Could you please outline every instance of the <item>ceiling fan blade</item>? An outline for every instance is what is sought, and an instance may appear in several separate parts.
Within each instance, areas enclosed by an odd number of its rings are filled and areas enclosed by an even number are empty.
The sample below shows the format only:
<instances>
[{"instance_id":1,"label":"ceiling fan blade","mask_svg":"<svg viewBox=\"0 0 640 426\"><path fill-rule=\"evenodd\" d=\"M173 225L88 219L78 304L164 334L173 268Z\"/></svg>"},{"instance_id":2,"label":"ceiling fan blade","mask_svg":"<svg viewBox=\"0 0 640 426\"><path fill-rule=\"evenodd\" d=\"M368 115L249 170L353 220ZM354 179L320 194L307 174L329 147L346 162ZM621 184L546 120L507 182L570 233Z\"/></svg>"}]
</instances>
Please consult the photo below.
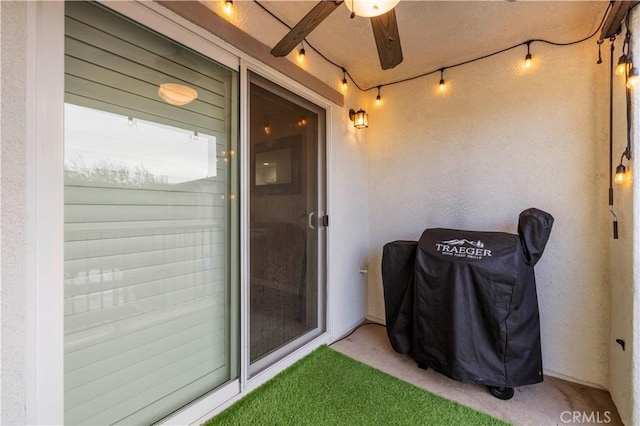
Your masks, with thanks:
<instances>
[{"instance_id":1,"label":"ceiling fan blade","mask_svg":"<svg viewBox=\"0 0 640 426\"><path fill-rule=\"evenodd\" d=\"M391 9L390 11L382 15L370 18L378 51L381 66L384 70L393 68L402 62L403 58L398 29L396 17L394 9Z\"/></svg>"},{"instance_id":2,"label":"ceiling fan blade","mask_svg":"<svg viewBox=\"0 0 640 426\"><path fill-rule=\"evenodd\" d=\"M302 42L303 39L338 7L344 1L320 1L308 14L304 16L286 36L271 50L271 54L277 57L285 56L298 45Z\"/></svg>"}]
</instances>

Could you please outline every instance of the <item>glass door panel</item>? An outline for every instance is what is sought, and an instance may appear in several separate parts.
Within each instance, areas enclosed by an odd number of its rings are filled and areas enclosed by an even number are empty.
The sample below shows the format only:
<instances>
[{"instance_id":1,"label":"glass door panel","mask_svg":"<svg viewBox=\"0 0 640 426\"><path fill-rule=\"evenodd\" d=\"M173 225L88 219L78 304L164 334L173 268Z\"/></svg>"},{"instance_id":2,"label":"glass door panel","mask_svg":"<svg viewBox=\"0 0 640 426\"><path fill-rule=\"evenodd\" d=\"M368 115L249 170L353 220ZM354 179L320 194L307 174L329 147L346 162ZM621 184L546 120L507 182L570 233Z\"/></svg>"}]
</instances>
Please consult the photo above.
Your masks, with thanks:
<instances>
[{"instance_id":1,"label":"glass door panel","mask_svg":"<svg viewBox=\"0 0 640 426\"><path fill-rule=\"evenodd\" d=\"M250 354L251 372L255 373L324 331L324 318L319 308L322 298L322 286L319 279L320 238L322 234L319 218L323 198L319 189L319 150L324 122L323 110L255 75L251 75L250 98L250 289Z\"/></svg>"},{"instance_id":2,"label":"glass door panel","mask_svg":"<svg viewBox=\"0 0 640 426\"><path fill-rule=\"evenodd\" d=\"M65 383L65 424L152 424L222 384L237 378L238 258L237 164L236 160L238 79L237 73L97 5L84 2L66 2L65 91Z\"/></svg>"}]
</instances>

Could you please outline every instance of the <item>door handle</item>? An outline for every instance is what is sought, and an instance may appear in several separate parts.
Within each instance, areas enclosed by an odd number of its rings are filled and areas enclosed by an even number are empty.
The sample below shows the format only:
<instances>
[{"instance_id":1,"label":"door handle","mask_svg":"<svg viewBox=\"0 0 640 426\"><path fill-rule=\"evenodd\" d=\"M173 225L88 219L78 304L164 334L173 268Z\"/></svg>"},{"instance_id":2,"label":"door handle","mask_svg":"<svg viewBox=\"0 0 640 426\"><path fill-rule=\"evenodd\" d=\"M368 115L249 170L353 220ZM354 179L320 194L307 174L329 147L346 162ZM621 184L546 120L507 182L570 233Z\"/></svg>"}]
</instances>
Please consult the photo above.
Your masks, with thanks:
<instances>
[{"instance_id":1,"label":"door handle","mask_svg":"<svg viewBox=\"0 0 640 426\"><path fill-rule=\"evenodd\" d=\"M315 227L313 223L313 219L315 216L315 212L310 212L308 216L308 224L310 228L315 230Z\"/></svg>"}]
</instances>

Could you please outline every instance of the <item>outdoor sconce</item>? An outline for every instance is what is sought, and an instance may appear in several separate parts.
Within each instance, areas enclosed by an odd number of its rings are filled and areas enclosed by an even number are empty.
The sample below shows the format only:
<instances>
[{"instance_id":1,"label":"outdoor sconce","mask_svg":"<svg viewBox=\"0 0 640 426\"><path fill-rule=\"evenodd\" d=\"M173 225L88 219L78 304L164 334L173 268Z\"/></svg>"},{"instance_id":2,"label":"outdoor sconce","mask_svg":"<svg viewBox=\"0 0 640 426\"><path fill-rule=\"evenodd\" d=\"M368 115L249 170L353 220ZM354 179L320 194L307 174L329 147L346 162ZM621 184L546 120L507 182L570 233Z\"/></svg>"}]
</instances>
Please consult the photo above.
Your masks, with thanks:
<instances>
[{"instance_id":1,"label":"outdoor sconce","mask_svg":"<svg viewBox=\"0 0 640 426\"><path fill-rule=\"evenodd\" d=\"M354 127L357 129L368 128L368 115L365 110L359 109L357 112L353 109L349 109L349 119L354 122Z\"/></svg>"}]
</instances>

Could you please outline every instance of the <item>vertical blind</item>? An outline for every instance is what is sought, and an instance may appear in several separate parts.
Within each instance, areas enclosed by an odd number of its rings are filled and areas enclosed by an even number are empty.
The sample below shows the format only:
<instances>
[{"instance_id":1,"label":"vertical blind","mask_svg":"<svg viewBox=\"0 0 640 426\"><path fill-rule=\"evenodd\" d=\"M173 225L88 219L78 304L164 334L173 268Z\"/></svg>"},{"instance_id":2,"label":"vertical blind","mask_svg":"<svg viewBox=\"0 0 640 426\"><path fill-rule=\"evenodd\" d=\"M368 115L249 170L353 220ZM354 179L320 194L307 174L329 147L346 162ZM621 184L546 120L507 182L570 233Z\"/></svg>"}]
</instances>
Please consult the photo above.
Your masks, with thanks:
<instances>
[{"instance_id":1,"label":"vertical blind","mask_svg":"<svg viewBox=\"0 0 640 426\"><path fill-rule=\"evenodd\" d=\"M235 141L237 121L237 73L92 3L66 2L65 77L65 424L150 424L236 376L234 337L231 331L235 311L234 268L232 251L237 219L231 208ZM180 107L168 104L157 95L158 85L167 82L183 84L197 90L197 100Z\"/></svg>"}]
</instances>

